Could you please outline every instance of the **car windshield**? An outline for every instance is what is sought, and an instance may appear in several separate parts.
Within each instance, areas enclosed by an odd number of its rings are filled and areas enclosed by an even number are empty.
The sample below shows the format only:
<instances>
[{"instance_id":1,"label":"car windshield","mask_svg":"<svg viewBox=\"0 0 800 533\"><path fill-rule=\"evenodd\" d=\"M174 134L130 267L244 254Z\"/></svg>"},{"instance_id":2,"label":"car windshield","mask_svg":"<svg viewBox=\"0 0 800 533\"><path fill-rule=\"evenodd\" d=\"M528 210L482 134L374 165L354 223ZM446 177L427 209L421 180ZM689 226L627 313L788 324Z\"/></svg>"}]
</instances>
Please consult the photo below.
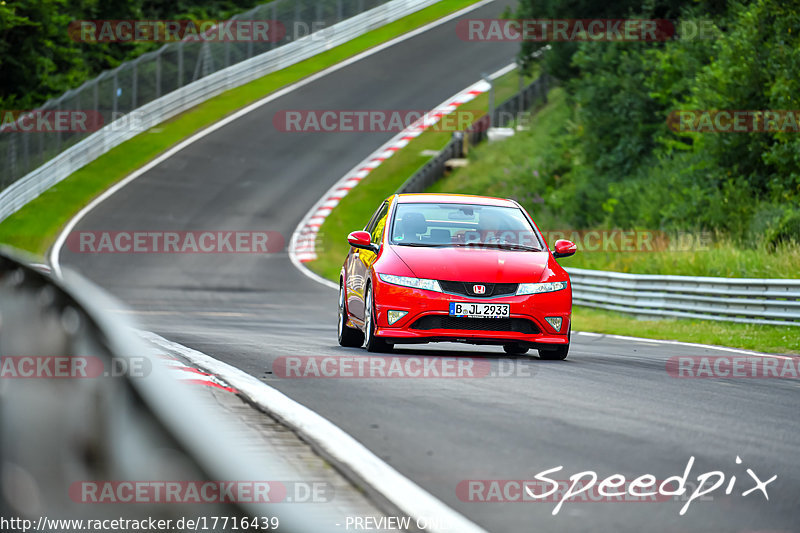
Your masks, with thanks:
<instances>
[{"instance_id":1,"label":"car windshield","mask_svg":"<svg viewBox=\"0 0 800 533\"><path fill-rule=\"evenodd\" d=\"M395 210L392 226L391 243L406 246L469 246L528 251L542 251L542 245L537 233L519 208L485 205L445 203L400 203Z\"/></svg>"}]
</instances>

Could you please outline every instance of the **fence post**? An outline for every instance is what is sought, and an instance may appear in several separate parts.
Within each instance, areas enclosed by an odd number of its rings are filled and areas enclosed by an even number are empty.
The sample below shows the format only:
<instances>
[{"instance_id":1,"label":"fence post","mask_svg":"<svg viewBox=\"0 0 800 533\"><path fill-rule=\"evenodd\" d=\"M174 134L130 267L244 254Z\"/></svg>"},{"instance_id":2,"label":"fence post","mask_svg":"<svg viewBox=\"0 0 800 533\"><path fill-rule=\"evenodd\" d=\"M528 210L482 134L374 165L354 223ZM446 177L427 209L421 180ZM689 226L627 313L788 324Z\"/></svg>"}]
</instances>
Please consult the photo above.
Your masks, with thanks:
<instances>
[{"instance_id":1,"label":"fence post","mask_svg":"<svg viewBox=\"0 0 800 533\"><path fill-rule=\"evenodd\" d=\"M184 61L183 44L183 40L178 42L178 71L177 88L183 87L183 65Z\"/></svg>"},{"instance_id":2,"label":"fence post","mask_svg":"<svg viewBox=\"0 0 800 533\"><path fill-rule=\"evenodd\" d=\"M119 91L118 82L118 71L115 69L113 77L112 102L112 122L116 120L117 116L118 106L118 89Z\"/></svg>"},{"instance_id":3,"label":"fence post","mask_svg":"<svg viewBox=\"0 0 800 533\"><path fill-rule=\"evenodd\" d=\"M31 168L30 157L30 152L29 154L30 147L29 136L23 134L22 138L23 146L23 152L25 173L29 172ZM16 179L13 177L12 175L12 179Z\"/></svg>"},{"instance_id":4,"label":"fence post","mask_svg":"<svg viewBox=\"0 0 800 533\"><path fill-rule=\"evenodd\" d=\"M488 107L489 123L489 127L492 127L494 120L495 103L494 100L494 84L492 79L488 74L482 73L481 75L484 81L490 85L489 92L489 102Z\"/></svg>"},{"instance_id":5,"label":"fence post","mask_svg":"<svg viewBox=\"0 0 800 533\"><path fill-rule=\"evenodd\" d=\"M58 153L61 151L62 133L60 128L56 128L56 152ZM56 109L59 113L61 111L61 107L62 101L60 97L57 103Z\"/></svg>"},{"instance_id":6,"label":"fence post","mask_svg":"<svg viewBox=\"0 0 800 533\"><path fill-rule=\"evenodd\" d=\"M16 151L15 147L17 135L9 133L8 154L8 161L10 170L9 174L13 180L16 173Z\"/></svg>"},{"instance_id":7,"label":"fence post","mask_svg":"<svg viewBox=\"0 0 800 533\"><path fill-rule=\"evenodd\" d=\"M517 70L519 74L518 85L518 122L521 116L524 111L525 107L525 98L526 92L524 89L524 71L522 67L522 63L517 59Z\"/></svg>"},{"instance_id":8,"label":"fence post","mask_svg":"<svg viewBox=\"0 0 800 533\"><path fill-rule=\"evenodd\" d=\"M156 98L159 98L161 95L161 74L162 76L161 67L161 52L160 49L156 55L156 80L155 84Z\"/></svg>"},{"instance_id":9,"label":"fence post","mask_svg":"<svg viewBox=\"0 0 800 533\"><path fill-rule=\"evenodd\" d=\"M271 16L270 27L275 27L273 26L278 19L277 12L277 4L282 0L276 0L270 4L271 8ZM278 45L277 41L274 37L274 35L270 35L270 48L273 49Z\"/></svg>"},{"instance_id":10,"label":"fence post","mask_svg":"<svg viewBox=\"0 0 800 533\"><path fill-rule=\"evenodd\" d=\"M132 80L131 111L137 108L138 90L138 66L139 60L134 60L132 66L133 70L132 75Z\"/></svg>"}]
</instances>

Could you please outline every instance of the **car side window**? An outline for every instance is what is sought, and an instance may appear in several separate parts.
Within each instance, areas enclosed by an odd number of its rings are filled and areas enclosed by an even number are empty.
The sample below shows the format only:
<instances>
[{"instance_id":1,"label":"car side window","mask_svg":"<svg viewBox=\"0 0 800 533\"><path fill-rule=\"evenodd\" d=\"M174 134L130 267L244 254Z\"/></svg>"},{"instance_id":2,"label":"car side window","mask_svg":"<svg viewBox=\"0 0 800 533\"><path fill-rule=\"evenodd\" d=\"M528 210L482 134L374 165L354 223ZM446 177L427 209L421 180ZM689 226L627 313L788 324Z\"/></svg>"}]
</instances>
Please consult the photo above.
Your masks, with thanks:
<instances>
[{"instance_id":1,"label":"car side window","mask_svg":"<svg viewBox=\"0 0 800 533\"><path fill-rule=\"evenodd\" d=\"M382 233L382 228L385 224L385 220L388 209L388 201L385 201L373 215L369 222L365 228L365 231L369 232L373 237L373 242L375 242L374 237L374 233L377 227L381 226L380 232L378 233L378 237L380 237ZM381 220L383 220L383 224L380 224Z\"/></svg>"},{"instance_id":2,"label":"car side window","mask_svg":"<svg viewBox=\"0 0 800 533\"><path fill-rule=\"evenodd\" d=\"M379 215L380 217L377 222L374 228L371 232L371 242L376 243L380 243L385 229L387 219L388 211L388 204L385 205L382 211Z\"/></svg>"}]
</instances>

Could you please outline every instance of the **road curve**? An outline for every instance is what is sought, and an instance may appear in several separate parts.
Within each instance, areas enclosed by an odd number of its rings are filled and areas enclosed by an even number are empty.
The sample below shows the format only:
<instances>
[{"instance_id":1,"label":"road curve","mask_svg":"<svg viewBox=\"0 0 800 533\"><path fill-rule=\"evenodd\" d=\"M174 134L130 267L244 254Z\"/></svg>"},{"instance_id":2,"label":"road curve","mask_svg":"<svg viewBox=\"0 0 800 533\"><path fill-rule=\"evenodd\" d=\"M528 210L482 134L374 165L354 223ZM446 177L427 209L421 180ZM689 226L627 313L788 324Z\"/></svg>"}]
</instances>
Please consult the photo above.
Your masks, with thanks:
<instances>
[{"instance_id":1,"label":"road curve","mask_svg":"<svg viewBox=\"0 0 800 533\"><path fill-rule=\"evenodd\" d=\"M665 372L666 360L677 355L737 355L727 351L575 334L570 358L564 362L543 362L534 357L502 358L496 349L447 345L397 350L401 357L417 355L488 356L494 371L513 369L514 375L469 379L281 379L272 372L276 357L295 355L354 355L363 351L339 348L336 342L336 293L296 271L286 254L76 254L64 248L61 263L77 269L127 303L143 327L224 361L261 379L337 424L406 476L489 531L691 531L800 531L800 466L795 456L800 447L799 380L677 379ZM274 114L285 109L428 109L512 60L518 46L513 43L465 43L457 39L454 20L366 58L300 88L215 131L150 170L89 212L75 230L271 230L288 237L304 214L336 180L390 137L391 133L280 134L271 125ZM618 473L631 478L650 473L659 479L682 474L691 456L696 458L690 478L715 469L738 478L730 496L718 489L712 499L693 502L684 516L678 514L686 501L566 503L554 517L555 503L489 503L470 500L456 489L463 480L518 480L563 464L558 480L588 469L604 477ZM762 479L779 475L768 487L769 502L758 491L740 496L753 485L747 467ZM494 18L511 0L496 1L466 16L473 18Z\"/></svg>"}]
</instances>

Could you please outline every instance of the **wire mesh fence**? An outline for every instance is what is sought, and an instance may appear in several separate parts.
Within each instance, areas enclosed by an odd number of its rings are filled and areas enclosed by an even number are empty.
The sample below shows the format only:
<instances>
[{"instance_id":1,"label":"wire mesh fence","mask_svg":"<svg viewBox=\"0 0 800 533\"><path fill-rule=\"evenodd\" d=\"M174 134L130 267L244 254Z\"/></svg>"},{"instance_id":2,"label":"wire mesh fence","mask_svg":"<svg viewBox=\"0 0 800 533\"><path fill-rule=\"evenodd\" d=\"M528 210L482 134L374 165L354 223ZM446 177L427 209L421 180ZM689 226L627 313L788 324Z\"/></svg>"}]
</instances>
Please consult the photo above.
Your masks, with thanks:
<instances>
[{"instance_id":1,"label":"wire mesh fence","mask_svg":"<svg viewBox=\"0 0 800 533\"><path fill-rule=\"evenodd\" d=\"M25 115L51 118L43 126L20 115L12 124L5 120L0 133L0 191L95 132L101 126L116 123L123 127L127 115L138 108L211 74L302 38L330 32L334 24L389 2L391 0L274 0L235 16L223 24L233 24L245 21L266 21L277 30L267 38L235 39L206 39L190 35L179 41L166 44L159 49L122 64L114 70L107 71ZM65 121L52 120L54 116L67 116ZM80 116L88 116L91 120L82 122Z\"/></svg>"}]
</instances>

